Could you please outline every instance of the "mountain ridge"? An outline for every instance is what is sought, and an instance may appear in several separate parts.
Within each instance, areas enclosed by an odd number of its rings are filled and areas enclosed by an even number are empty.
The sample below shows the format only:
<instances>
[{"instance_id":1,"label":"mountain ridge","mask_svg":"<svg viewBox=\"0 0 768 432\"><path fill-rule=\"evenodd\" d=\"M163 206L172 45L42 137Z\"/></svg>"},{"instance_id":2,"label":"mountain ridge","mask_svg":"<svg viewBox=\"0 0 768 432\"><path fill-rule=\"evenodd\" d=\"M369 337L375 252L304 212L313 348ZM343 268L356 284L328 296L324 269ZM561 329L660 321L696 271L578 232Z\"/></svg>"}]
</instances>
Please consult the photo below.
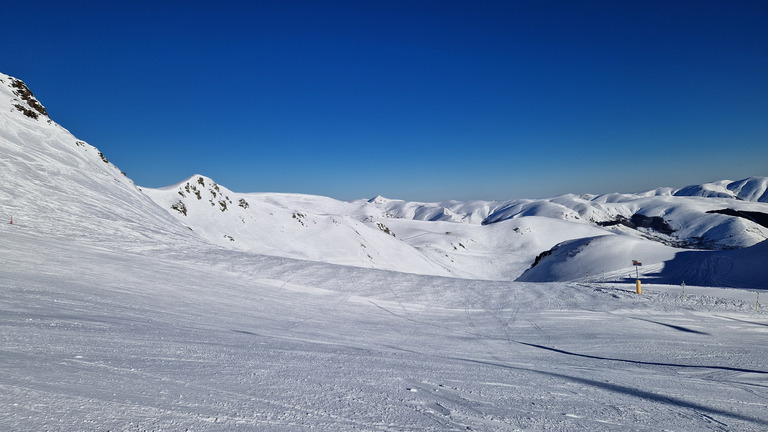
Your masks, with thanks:
<instances>
[{"instance_id":1,"label":"mountain ridge","mask_svg":"<svg viewBox=\"0 0 768 432\"><path fill-rule=\"evenodd\" d=\"M345 201L314 195L267 193L235 193L206 176L196 175L174 185L157 189L138 187L95 147L78 139L51 119L23 81L0 73L0 147L4 156L0 161L0 202L3 216L20 227L46 236L74 238L80 241L139 251L151 249L201 250L212 247L254 254L421 274L473 279L514 280L522 277L545 281L578 280L586 273L572 260L578 255L588 266L618 275L632 269L628 257L614 251L647 251L647 257L633 257L662 266L687 249L717 251L720 255L754 246L768 239L768 228L758 223L768 212L768 177L749 177L738 181L723 180L678 188L663 187L639 193L566 194L544 199L520 199L504 201L447 201L435 203L410 202L382 197ZM764 248L755 248L757 259L765 259ZM603 248L608 254L591 252L591 248ZM719 274L714 280L731 283ZM531 269L539 256L539 270ZM610 251L624 259L612 260ZM572 251L561 256L557 249ZM668 268L664 274L678 274Z\"/></svg>"},{"instance_id":2,"label":"mountain ridge","mask_svg":"<svg viewBox=\"0 0 768 432\"><path fill-rule=\"evenodd\" d=\"M746 214L765 214L766 204L730 196L675 195L682 189L662 188L637 194L561 195L550 199L423 203L376 197L345 202L322 196L270 193L234 193L205 176L196 175L171 187L156 189L141 189L188 227L219 246L255 253L417 273L481 279L518 279L530 268L538 255L564 242L600 236L616 236L614 248L621 244L647 243L643 250L654 250L653 259L671 260L675 253L685 250L726 250L750 247L768 239L768 229ZM752 177L744 180L714 182L721 185L765 184L762 178ZM239 213L238 217L223 223L227 214ZM411 256L406 267L400 257L404 254ZM753 186L748 196L760 197ZM339 237L342 226L351 234ZM349 237L357 237L357 243L349 242ZM358 247L366 252L351 253ZM380 238L389 238L381 244Z\"/></svg>"},{"instance_id":3,"label":"mountain ridge","mask_svg":"<svg viewBox=\"0 0 768 432\"><path fill-rule=\"evenodd\" d=\"M134 183L95 147L77 138L46 115L30 115L15 105L34 109L36 99L22 81L0 73L0 150L2 154L0 161L0 212L7 221L14 220L15 226L47 236L76 238L80 241L138 250L163 247L171 236L182 245L202 244L137 188Z\"/></svg>"}]
</instances>

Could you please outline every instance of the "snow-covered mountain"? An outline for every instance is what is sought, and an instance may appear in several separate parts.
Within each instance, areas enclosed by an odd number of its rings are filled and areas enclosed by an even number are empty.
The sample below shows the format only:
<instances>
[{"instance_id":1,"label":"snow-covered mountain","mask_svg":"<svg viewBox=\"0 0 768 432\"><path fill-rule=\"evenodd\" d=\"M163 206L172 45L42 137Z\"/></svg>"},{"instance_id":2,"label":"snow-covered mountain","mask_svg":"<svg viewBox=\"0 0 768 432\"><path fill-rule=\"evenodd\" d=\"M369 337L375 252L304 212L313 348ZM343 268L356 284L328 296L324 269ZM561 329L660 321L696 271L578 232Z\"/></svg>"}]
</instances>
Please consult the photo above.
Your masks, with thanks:
<instances>
[{"instance_id":1,"label":"snow-covered mountain","mask_svg":"<svg viewBox=\"0 0 768 432\"><path fill-rule=\"evenodd\" d=\"M345 202L322 197L290 194L238 194L200 175L160 190L138 188L94 148L56 124L24 84L4 74L0 76L0 263L0 430L127 430L426 431L719 430L764 431L768 416L765 303L752 291L721 286L765 287L764 179L756 178L683 189L697 196L678 196L670 187L646 193L494 202L412 203L382 198ZM644 294L635 295L631 264L630 259L642 260Z\"/></svg>"},{"instance_id":2,"label":"snow-covered mountain","mask_svg":"<svg viewBox=\"0 0 768 432\"><path fill-rule=\"evenodd\" d=\"M86 242L102 244L116 244L123 248L142 249L156 247L167 244L170 237L178 245L189 245L200 241L144 194L115 166L99 150L74 136L67 130L50 119L44 107L21 80L0 73L0 186L0 214L5 223L12 221L18 227L51 237L74 236Z\"/></svg>"},{"instance_id":3,"label":"snow-covered mountain","mask_svg":"<svg viewBox=\"0 0 768 432\"><path fill-rule=\"evenodd\" d=\"M659 265L679 252L692 249L721 250L750 247L768 238L768 205L758 200L765 195L766 178L751 178L736 182L725 181L714 183L724 190L734 190L734 195L708 194L691 196L685 191L714 189L710 184L679 189L663 188L636 194L564 195L548 199L528 200L426 203L408 202L377 197L372 199L343 202L324 197L293 194L235 193L203 176L197 175L166 189L141 189L178 220L213 243L227 248L261 254L417 273L481 279L516 279L529 269L539 255L566 241L583 242L579 250L597 244L610 255L611 260L595 256L591 268L619 275L631 266L632 259L615 259L638 249L657 252L634 256ZM545 274L541 267L535 272L539 281L583 278L587 274L581 262L579 272L559 270ZM610 239L595 243L586 239L611 235ZM560 255L545 254L549 263ZM610 240L611 248L604 247Z\"/></svg>"},{"instance_id":4,"label":"snow-covered mountain","mask_svg":"<svg viewBox=\"0 0 768 432\"><path fill-rule=\"evenodd\" d=\"M738 181L721 181L708 183L701 185L695 185L684 187L673 192L673 196L692 196L719 197L730 198L748 201L768 202L768 178L762 177L754 177Z\"/></svg>"},{"instance_id":5,"label":"snow-covered mountain","mask_svg":"<svg viewBox=\"0 0 768 432\"><path fill-rule=\"evenodd\" d=\"M738 181L720 181L676 189L662 188L635 194L576 195L569 194L547 199L421 203L378 197L345 202L318 196L270 193L236 193L204 176L196 175L175 185L160 189L138 188L96 148L80 140L50 119L46 110L22 81L0 74L0 147L2 151L0 209L6 220L47 236L72 235L99 244L117 242L123 248L196 248L208 245L254 254L422 274L476 279L556 281L584 279L590 267L596 272L620 275L632 270L631 259L645 260L650 265L661 266L683 250L724 251L750 247L768 239L768 177L753 177ZM716 279L727 284L729 277Z\"/></svg>"},{"instance_id":6,"label":"snow-covered mountain","mask_svg":"<svg viewBox=\"0 0 768 432\"><path fill-rule=\"evenodd\" d=\"M383 222L373 222L374 218L366 213L366 208L318 196L283 194L241 194L233 192L204 176L196 175L178 184L162 189L142 188L144 192L191 230L214 244L231 249L261 254L355 266L397 270L407 272L448 276L451 272L396 237Z\"/></svg>"}]
</instances>

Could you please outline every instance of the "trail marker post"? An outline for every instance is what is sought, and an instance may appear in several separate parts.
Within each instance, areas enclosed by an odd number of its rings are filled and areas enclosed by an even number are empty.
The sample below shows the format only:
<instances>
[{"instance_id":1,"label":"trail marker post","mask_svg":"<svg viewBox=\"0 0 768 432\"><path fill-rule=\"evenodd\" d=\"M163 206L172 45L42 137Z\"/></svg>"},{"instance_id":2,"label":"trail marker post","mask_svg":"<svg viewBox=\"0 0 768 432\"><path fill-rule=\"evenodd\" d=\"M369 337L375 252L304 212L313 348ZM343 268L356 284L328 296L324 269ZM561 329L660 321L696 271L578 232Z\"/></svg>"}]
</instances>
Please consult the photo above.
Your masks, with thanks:
<instances>
[{"instance_id":1,"label":"trail marker post","mask_svg":"<svg viewBox=\"0 0 768 432\"><path fill-rule=\"evenodd\" d=\"M634 267L635 265L636 271L636 293L638 294L642 294L641 282L639 278L639 272L638 267L643 265L640 261L632 260Z\"/></svg>"},{"instance_id":2,"label":"trail marker post","mask_svg":"<svg viewBox=\"0 0 768 432\"><path fill-rule=\"evenodd\" d=\"M683 280L682 285L682 299L685 299L685 283Z\"/></svg>"}]
</instances>

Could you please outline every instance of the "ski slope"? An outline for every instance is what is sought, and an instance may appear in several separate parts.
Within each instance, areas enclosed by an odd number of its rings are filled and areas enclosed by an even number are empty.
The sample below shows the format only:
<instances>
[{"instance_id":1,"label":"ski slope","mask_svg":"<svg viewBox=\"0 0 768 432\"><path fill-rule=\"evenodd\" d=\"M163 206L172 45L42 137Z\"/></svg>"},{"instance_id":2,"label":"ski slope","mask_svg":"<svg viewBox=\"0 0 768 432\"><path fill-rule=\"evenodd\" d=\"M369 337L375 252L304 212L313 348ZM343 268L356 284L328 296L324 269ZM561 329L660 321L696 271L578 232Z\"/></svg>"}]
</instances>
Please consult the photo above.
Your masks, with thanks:
<instances>
[{"instance_id":1,"label":"ski slope","mask_svg":"<svg viewBox=\"0 0 768 432\"><path fill-rule=\"evenodd\" d=\"M159 192L137 187L91 145L81 142L40 112L36 119L23 113L36 106L7 75L0 77L0 212L6 220L0 226L0 430L123 431L231 430L426 431L719 430L764 431L768 422L768 317L756 294L765 290L765 242L752 242L764 231L721 230L741 222L733 216L700 212L726 203L740 212L763 210L758 180L721 183L722 189L754 198L675 196L672 189L633 195L563 197L515 203L407 203L381 198L344 203L327 198L285 194L237 194L200 175ZM621 225L604 227L591 222L586 215L631 216L641 208L673 211L669 224L690 221L689 231L739 232L735 240L713 234L714 244L745 244L742 249L684 250L666 243L687 239ZM636 295L626 260L643 259L643 295ZM168 206L184 201L187 216ZM533 269L531 260L554 247ZM710 261L690 258L694 254L710 257ZM199 200L190 185L198 184Z\"/></svg>"},{"instance_id":2,"label":"ski slope","mask_svg":"<svg viewBox=\"0 0 768 432\"><path fill-rule=\"evenodd\" d=\"M7 430L412 430L721 430L760 431L768 421L768 363L764 355L768 336L768 314L754 310L753 291L689 287L683 300L679 287L646 285L643 296L635 295L631 284L546 284L476 281L399 273L252 255L220 249L201 254L115 251L65 240L48 238L3 224L0 251L6 259L0 284L2 342L0 385L0 428Z\"/></svg>"}]
</instances>

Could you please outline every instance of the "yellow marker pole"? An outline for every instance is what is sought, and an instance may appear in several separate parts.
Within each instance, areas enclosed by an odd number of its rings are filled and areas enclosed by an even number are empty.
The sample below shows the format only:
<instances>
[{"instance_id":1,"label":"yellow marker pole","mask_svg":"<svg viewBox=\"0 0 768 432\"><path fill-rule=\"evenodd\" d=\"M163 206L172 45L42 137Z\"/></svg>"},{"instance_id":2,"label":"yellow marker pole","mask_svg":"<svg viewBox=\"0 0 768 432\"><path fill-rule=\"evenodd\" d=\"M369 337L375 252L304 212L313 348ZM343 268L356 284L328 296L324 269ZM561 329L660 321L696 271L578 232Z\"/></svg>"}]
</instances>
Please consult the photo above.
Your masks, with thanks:
<instances>
[{"instance_id":1,"label":"yellow marker pole","mask_svg":"<svg viewBox=\"0 0 768 432\"><path fill-rule=\"evenodd\" d=\"M638 278L636 281L636 293L638 294L642 294L641 282Z\"/></svg>"}]
</instances>

